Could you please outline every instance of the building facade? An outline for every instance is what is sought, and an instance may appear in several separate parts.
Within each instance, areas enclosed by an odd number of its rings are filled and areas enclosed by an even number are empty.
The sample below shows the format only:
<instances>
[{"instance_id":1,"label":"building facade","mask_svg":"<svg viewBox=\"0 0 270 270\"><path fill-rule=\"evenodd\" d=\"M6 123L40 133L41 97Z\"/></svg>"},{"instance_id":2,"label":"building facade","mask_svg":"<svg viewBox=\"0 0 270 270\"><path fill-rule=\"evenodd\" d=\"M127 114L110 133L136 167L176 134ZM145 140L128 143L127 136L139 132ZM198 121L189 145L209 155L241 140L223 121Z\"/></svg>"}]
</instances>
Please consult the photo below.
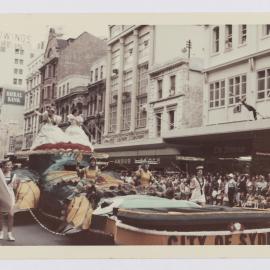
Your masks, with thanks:
<instances>
[{"instance_id":1,"label":"building facade","mask_svg":"<svg viewBox=\"0 0 270 270\"><path fill-rule=\"evenodd\" d=\"M91 140L92 144L103 144L104 122L105 109L106 79L106 55L93 63L90 70L90 82L88 86L88 94L87 99L88 103L87 118L85 123L91 135Z\"/></svg>"},{"instance_id":2,"label":"building facade","mask_svg":"<svg viewBox=\"0 0 270 270\"><path fill-rule=\"evenodd\" d=\"M270 25L208 25L204 27L207 42L205 58L203 93L203 127L185 130L181 134L174 131L168 131L164 138L167 143L176 143L180 145L190 144L195 148L193 154L205 157L209 168L222 170L226 165L228 170L234 171L235 158L241 158L247 156L252 160L248 168L241 168L242 172L248 171L260 173L269 173L270 142L268 138L270 134L270 116L269 112L270 98L269 70L270 50ZM220 160L228 160L227 165L223 161L222 165Z\"/></svg>"},{"instance_id":3,"label":"building facade","mask_svg":"<svg viewBox=\"0 0 270 270\"><path fill-rule=\"evenodd\" d=\"M181 132L182 129L202 126L203 98L203 78L202 73L203 63L202 59L191 59L179 58L164 64L155 66L149 72L150 76L149 105L147 110L151 115L149 118L149 137L151 138L162 137L169 130L178 130Z\"/></svg>"},{"instance_id":4,"label":"building facade","mask_svg":"<svg viewBox=\"0 0 270 270\"><path fill-rule=\"evenodd\" d=\"M59 39L57 34L52 27L49 31L48 42L44 54L44 62L40 69L41 78L41 82L40 89L41 87L40 100L40 111L44 111L46 106L54 103L56 97L57 77L57 70L59 58L61 52L68 44L68 43L72 42L72 39L69 40Z\"/></svg>"},{"instance_id":5,"label":"building facade","mask_svg":"<svg viewBox=\"0 0 270 270\"><path fill-rule=\"evenodd\" d=\"M203 34L203 28L200 26L175 26L127 25L113 25L109 28L110 36L108 43L106 87L104 139L101 147L97 146L95 151L109 151L111 157L132 156L138 158L147 155L155 157L161 153L165 155L176 154L175 149L168 150L163 142L162 138L157 130L157 123L156 118L158 113L158 106L154 96L152 96L151 83L151 73L153 70L153 77L158 76L158 72L155 73L155 67L163 65L169 61L173 62L180 58L187 59L186 42L190 40L193 44L193 49L191 54L191 58L200 57L203 55L203 45L200 40ZM176 116L176 112L172 113L177 108L172 106L171 98L165 98L163 106L171 107L170 114L171 120ZM176 98L172 96L173 102L179 102ZM177 76L179 83L181 79ZM149 149L146 154L145 149ZM143 152L139 153L141 149Z\"/></svg>"},{"instance_id":6,"label":"building facade","mask_svg":"<svg viewBox=\"0 0 270 270\"><path fill-rule=\"evenodd\" d=\"M9 137L18 134L22 134L23 126L23 118L25 97L27 65L31 56L32 50L31 41L31 37L27 35L14 33L10 33L0 30L0 75L1 73L0 82L0 130L1 135L0 138L0 159L2 159L9 150Z\"/></svg>"},{"instance_id":7,"label":"building facade","mask_svg":"<svg viewBox=\"0 0 270 270\"><path fill-rule=\"evenodd\" d=\"M87 87L90 81L90 69L94 62L100 57L105 55L106 51L106 42L84 31L80 36L68 43L68 44L61 52L58 59L56 84L57 90L55 103L58 114L62 116L63 122L62 127L64 128L68 125L67 116L69 114L76 108L83 114L85 121L88 115L88 89ZM91 137L89 131L84 127L83 127L86 133Z\"/></svg>"},{"instance_id":8,"label":"building facade","mask_svg":"<svg viewBox=\"0 0 270 270\"><path fill-rule=\"evenodd\" d=\"M27 82L27 89L25 97L25 102L24 125L24 138L23 149L26 150L30 149L34 139L39 130L39 116L34 112L39 109L40 105L41 81L41 76L39 68L43 65L44 53L40 51L29 64L28 67L28 75L26 80ZM39 49L42 51L44 49L43 47Z\"/></svg>"}]
</instances>

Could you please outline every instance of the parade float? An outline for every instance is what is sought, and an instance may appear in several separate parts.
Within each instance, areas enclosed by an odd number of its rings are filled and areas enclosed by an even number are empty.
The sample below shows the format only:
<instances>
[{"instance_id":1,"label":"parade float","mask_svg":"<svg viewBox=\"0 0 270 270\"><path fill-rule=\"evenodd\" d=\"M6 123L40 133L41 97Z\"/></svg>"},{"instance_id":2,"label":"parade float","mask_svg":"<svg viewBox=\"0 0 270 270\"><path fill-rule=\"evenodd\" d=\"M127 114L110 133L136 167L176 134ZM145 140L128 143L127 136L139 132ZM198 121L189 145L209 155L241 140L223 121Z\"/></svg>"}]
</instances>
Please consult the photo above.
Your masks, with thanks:
<instances>
[{"instance_id":1,"label":"parade float","mask_svg":"<svg viewBox=\"0 0 270 270\"><path fill-rule=\"evenodd\" d=\"M215 206L207 206L203 207L189 201L173 200L149 196L139 195L131 195L129 196L112 198L102 200L99 206L93 213L93 226L95 230L100 230L113 238L115 244L120 245L259 245L270 245L270 210L236 208Z\"/></svg>"},{"instance_id":2,"label":"parade float","mask_svg":"<svg viewBox=\"0 0 270 270\"><path fill-rule=\"evenodd\" d=\"M20 207L31 208L39 203L39 210L45 218L55 221L54 232L67 236L78 234L87 241L94 233L98 235L105 235L111 238L113 243L119 245L231 245L270 244L270 211L266 210L224 207L216 206L202 206L189 201L169 199L147 195L147 188L137 189L133 186L120 181L120 177L109 164L104 166L102 171L97 170L96 164L91 165L95 155L92 145L77 123L72 126L65 134L48 119L42 127L29 153L29 169L22 173L28 183L27 179L38 179L38 185L40 189L40 197L32 196L30 200L33 204ZM28 201L26 189L22 186L18 196L20 205L24 205L23 201ZM35 218L40 225L52 232L39 219Z\"/></svg>"}]
</instances>

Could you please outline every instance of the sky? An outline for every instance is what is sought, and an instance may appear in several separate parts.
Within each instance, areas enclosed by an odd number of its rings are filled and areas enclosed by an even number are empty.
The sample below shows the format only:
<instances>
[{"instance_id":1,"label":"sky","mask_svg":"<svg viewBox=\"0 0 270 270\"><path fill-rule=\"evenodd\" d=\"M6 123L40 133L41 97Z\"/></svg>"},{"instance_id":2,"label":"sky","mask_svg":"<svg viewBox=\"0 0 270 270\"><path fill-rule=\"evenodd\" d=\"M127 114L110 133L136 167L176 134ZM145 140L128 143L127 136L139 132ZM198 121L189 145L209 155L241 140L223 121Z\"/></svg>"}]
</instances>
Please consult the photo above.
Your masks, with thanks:
<instances>
[{"instance_id":1,"label":"sky","mask_svg":"<svg viewBox=\"0 0 270 270\"><path fill-rule=\"evenodd\" d=\"M86 31L98 37L104 38L108 37L108 24L100 22L95 24L91 18L91 14L80 15L80 14L61 15L53 14L10 14L0 14L0 31L4 32L30 35L32 39L32 43L34 44L41 41L47 41L48 34L50 26L56 28L56 32L63 32L63 38L75 38L85 31Z\"/></svg>"}]
</instances>

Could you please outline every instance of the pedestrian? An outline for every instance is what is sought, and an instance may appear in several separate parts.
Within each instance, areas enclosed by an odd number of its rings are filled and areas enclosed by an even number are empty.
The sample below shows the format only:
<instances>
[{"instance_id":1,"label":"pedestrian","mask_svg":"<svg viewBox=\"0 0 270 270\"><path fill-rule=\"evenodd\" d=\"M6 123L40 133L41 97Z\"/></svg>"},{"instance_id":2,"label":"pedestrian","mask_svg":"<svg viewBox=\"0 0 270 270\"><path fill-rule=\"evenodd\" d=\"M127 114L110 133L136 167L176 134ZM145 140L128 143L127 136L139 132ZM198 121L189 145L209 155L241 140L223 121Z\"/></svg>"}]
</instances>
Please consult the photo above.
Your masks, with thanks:
<instances>
[{"instance_id":1,"label":"pedestrian","mask_svg":"<svg viewBox=\"0 0 270 270\"><path fill-rule=\"evenodd\" d=\"M236 181L234 180L234 176L231 172L228 176L228 181L225 188L225 192L228 197L229 205L231 207L233 207L235 202L236 189L237 185Z\"/></svg>"},{"instance_id":2,"label":"pedestrian","mask_svg":"<svg viewBox=\"0 0 270 270\"><path fill-rule=\"evenodd\" d=\"M191 201L195 202L201 205L205 205L206 201L205 192L205 182L206 182L203 176L203 166L197 166L196 168L197 174L191 179L190 186L191 191L192 189Z\"/></svg>"},{"instance_id":3,"label":"pedestrian","mask_svg":"<svg viewBox=\"0 0 270 270\"><path fill-rule=\"evenodd\" d=\"M12 172L13 166L12 161L8 160L5 160L2 164L2 169L0 169L1 192L0 197L1 197L0 201L1 205L0 204L1 209L0 214L0 239L4 239L3 222L3 213L7 212L8 216L8 228L7 239L10 241L15 241L15 238L12 232L13 229L14 217L15 199L14 188L15 190L18 184L18 180L16 174Z\"/></svg>"}]
</instances>

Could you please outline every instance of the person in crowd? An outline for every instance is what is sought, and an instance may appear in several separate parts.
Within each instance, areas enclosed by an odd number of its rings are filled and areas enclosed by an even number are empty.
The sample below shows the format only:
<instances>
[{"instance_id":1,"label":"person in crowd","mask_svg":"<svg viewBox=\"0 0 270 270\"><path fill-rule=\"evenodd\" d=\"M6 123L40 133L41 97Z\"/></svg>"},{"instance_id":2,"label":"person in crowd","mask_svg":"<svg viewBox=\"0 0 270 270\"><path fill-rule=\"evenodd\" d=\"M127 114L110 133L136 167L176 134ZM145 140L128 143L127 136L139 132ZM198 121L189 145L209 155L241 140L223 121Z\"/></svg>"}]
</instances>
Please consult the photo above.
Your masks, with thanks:
<instances>
[{"instance_id":1,"label":"person in crowd","mask_svg":"<svg viewBox=\"0 0 270 270\"><path fill-rule=\"evenodd\" d=\"M69 142L69 140L65 134L58 126L62 120L60 116L55 114L55 108L52 106L47 106L45 111L42 114L38 111L34 112L38 115L42 117L42 122L43 124L34 141L30 149L31 150L33 150L42 145L47 144L65 143Z\"/></svg>"},{"instance_id":2,"label":"person in crowd","mask_svg":"<svg viewBox=\"0 0 270 270\"><path fill-rule=\"evenodd\" d=\"M136 171L134 179L135 185L144 187L148 187L150 183L154 181L153 175L152 174L149 169L149 164L146 160L141 164L140 168Z\"/></svg>"},{"instance_id":3,"label":"person in crowd","mask_svg":"<svg viewBox=\"0 0 270 270\"><path fill-rule=\"evenodd\" d=\"M228 197L229 205L231 207L233 207L235 203L235 197L237 189L236 190L237 184L235 180L234 181L234 176L231 172L228 176L228 181L225 188L225 192Z\"/></svg>"},{"instance_id":4,"label":"person in crowd","mask_svg":"<svg viewBox=\"0 0 270 270\"><path fill-rule=\"evenodd\" d=\"M196 168L197 174L191 180L190 184L190 188L192 192L191 197L191 201L195 202L201 205L205 205L206 201L205 192L205 179L203 176L203 166L197 166Z\"/></svg>"},{"instance_id":5,"label":"person in crowd","mask_svg":"<svg viewBox=\"0 0 270 270\"><path fill-rule=\"evenodd\" d=\"M72 110L72 113L67 116L70 126L66 129L65 133L69 139L70 142L76 144L81 144L90 147L91 149L93 148L88 136L86 134L82 128L83 120L82 114L80 114L78 108L77 110L76 108Z\"/></svg>"},{"instance_id":6,"label":"person in crowd","mask_svg":"<svg viewBox=\"0 0 270 270\"><path fill-rule=\"evenodd\" d=\"M8 222L7 227L8 227L7 238L9 241L15 241L15 238L12 231L13 230L14 216L15 202L15 198L14 189L16 189L18 185L18 181L17 177L15 173L13 173L13 164L11 160L4 160L1 167L0 172L0 176L1 186L7 187L6 188L6 192L2 193L0 197L0 211L0 239L4 239L3 222L3 218L2 213L7 211ZM3 192L3 190L1 187L1 192Z\"/></svg>"}]
</instances>

